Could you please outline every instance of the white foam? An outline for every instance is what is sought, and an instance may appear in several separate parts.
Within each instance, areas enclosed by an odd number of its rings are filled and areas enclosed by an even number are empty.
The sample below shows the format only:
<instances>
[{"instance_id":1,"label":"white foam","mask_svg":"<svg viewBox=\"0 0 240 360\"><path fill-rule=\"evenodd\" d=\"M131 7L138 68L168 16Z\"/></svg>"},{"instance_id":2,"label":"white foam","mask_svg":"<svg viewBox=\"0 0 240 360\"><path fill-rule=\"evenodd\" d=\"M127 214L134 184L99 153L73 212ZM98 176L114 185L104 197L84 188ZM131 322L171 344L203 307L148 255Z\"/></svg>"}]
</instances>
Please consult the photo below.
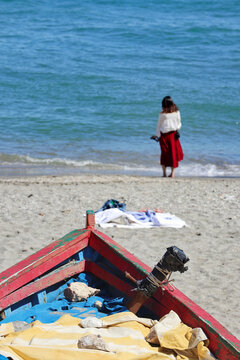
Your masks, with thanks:
<instances>
[{"instance_id":1,"label":"white foam","mask_svg":"<svg viewBox=\"0 0 240 360\"><path fill-rule=\"evenodd\" d=\"M228 164L218 165L209 163L207 164L203 164L191 162L192 163L188 163L180 165L178 169L176 171L179 176L180 176L189 177L187 176L200 177L240 177L240 166L238 165Z\"/></svg>"},{"instance_id":2,"label":"white foam","mask_svg":"<svg viewBox=\"0 0 240 360\"><path fill-rule=\"evenodd\" d=\"M63 169L65 173L72 170L75 172L87 172L124 174L150 176L162 176L162 171L160 165L148 163L147 164L125 163L127 164L119 163L106 163L89 160L77 160L57 157L51 158L39 158L26 155L8 155L0 154L0 168L18 169L21 174L21 169L27 169L31 172L31 169L41 167L42 169L47 168L49 173L51 173L51 169L60 174ZM185 160L179 164L179 168L176 169L176 176L185 177L240 177L240 165L232 164L226 164L202 163L198 161L189 161Z\"/></svg>"}]
</instances>

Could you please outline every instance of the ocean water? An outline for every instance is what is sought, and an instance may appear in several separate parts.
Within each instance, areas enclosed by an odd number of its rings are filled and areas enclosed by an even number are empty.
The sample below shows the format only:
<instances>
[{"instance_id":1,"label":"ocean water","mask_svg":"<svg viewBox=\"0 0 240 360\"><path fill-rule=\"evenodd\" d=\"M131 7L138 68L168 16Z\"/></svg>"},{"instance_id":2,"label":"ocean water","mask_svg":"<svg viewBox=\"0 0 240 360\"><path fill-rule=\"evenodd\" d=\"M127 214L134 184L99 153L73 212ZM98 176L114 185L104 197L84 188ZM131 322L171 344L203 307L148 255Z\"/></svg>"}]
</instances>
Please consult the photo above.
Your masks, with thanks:
<instances>
[{"instance_id":1,"label":"ocean water","mask_svg":"<svg viewBox=\"0 0 240 360\"><path fill-rule=\"evenodd\" d=\"M181 141L185 157L176 171L176 176L213 176L240 177L240 23L239 18L240 4L239 0L198 1L186 0L178 1L140 0L136 1L114 0L42 0L38 1L0 0L0 13L0 176L21 175L97 173L132 174L153 176L162 174L159 162L160 146L149 138L154 135L162 98L167 95L171 95L181 111L182 118Z\"/></svg>"}]
</instances>

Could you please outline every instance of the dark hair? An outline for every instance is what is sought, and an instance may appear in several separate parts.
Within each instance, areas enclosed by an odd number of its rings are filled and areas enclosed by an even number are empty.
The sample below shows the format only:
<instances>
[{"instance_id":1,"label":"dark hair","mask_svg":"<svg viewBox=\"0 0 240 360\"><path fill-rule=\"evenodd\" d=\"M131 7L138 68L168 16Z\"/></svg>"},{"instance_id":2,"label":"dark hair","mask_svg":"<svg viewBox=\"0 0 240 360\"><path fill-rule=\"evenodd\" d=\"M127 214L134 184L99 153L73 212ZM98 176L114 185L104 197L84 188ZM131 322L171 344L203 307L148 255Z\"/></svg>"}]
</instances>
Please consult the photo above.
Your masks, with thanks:
<instances>
[{"instance_id":1,"label":"dark hair","mask_svg":"<svg viewBox=\"0 0 240 360\"><path fill-rule=\"evenodd\" d=\"M178 111L178 108L171 98L170 96L165 96L162 101L162 113L170 113Z\"/></svg>"}]
</instances>

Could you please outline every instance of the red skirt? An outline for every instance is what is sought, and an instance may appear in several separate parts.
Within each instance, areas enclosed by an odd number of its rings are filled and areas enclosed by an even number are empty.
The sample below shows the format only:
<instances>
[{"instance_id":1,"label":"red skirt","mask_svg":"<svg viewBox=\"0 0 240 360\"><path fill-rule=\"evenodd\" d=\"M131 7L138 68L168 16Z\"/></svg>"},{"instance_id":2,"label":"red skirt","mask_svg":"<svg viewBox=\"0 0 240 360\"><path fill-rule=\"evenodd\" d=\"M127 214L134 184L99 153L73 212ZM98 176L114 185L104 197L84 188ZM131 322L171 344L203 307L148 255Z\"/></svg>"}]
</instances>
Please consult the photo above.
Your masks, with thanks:
<instances>
[{"instance_id":1,"label":"red skirt","mask_svg":"<svg viewBox=\"0 0 240 360\"><path fill-rule=\"evenodd\" d=\"M182 148L179 139L175 139L176 130L171 132L165 133L161 133L160 141L161 155L160 161L161 165L168 167L178 168L178 162L182 160L184 156Z\"/></svg>"}]
</instances>

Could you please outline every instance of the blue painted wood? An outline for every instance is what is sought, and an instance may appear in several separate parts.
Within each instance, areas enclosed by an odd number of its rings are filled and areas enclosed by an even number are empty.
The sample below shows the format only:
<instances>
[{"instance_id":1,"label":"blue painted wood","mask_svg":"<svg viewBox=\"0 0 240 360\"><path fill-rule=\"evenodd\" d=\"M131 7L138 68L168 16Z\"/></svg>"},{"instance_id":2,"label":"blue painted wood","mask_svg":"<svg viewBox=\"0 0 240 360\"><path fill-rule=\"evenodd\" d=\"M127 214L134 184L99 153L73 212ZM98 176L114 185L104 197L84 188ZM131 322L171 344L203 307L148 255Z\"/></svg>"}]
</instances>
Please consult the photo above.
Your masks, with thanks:
<instances>
[{"instance_id":1,"label":"blue painted wood","mask_svg":"<svg viewBox=\"0 0 240 360\"><path fill-rule=\"evenodd\" d=\"M39 304L46 303L47 303L47 295L46 290L39 292L37 295L38 300Z\"/></svg>"}]
</instances>

